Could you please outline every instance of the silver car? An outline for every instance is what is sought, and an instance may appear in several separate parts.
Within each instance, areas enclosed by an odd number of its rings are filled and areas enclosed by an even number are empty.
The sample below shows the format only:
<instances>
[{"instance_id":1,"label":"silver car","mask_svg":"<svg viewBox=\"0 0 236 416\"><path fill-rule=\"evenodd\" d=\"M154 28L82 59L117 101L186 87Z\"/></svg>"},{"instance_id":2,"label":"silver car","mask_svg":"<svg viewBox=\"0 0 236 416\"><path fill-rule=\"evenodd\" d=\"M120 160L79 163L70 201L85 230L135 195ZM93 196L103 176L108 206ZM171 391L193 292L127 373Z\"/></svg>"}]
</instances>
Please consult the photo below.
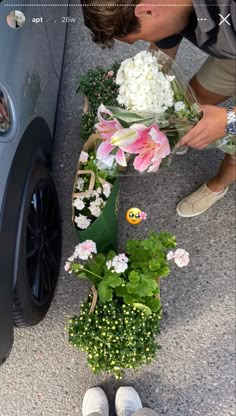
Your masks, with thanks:
<instances>
[{"instance_id":1,"label":"silver car","mask_svg":"<svg viewBox=\"0 0 236 416\"><path fill-rule=\"evenodd\" d=\"M59 0L53 1L54 7L45 6L45 0L40 0L30 5L20 0L17 7L12 7L10 2L0 2L0 49L1 53L0 66L0 362L4 362L10 352L13 341L13 326L33 326L43 319L51 303L58 277L61 249L60 215L56 189L50 173L52 157L54 132L67 26L68 6L67 1L63 2L64 6L59 6Z\"/></svg>"}]
</instances>

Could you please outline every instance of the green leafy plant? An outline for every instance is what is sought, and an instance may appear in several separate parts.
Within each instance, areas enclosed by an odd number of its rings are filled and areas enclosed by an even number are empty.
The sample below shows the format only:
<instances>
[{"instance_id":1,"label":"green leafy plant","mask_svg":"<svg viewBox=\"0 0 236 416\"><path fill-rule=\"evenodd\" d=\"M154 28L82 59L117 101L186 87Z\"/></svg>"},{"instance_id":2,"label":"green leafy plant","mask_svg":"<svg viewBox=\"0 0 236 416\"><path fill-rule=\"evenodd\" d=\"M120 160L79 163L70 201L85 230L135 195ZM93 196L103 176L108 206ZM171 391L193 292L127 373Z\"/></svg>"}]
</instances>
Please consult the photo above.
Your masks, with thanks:
<instances>
[{"instance_id":1,"label":"green leafy plant","mask_svg":"<svg viewBox=\"0 0 236 416\"><path fill-rule=\"evenodd\" d=\"M97 110L101 103L105 105L118 105L116 98L118 93L118 86L115 82L116 75L118 70L120 66L120 63L114 63L109 69L99 68L99 67L89 71L84 75L80 78L78 87L75 92L82 94L88 98L89 103L89 107L88 112L82 115L81 125L80 130L80 136L83 140L87 140L94 130L94 126L97 114Z\"/></svg>"},{"instance_id":2,"label":"green leafy plant","mask_svg":"<svg viewBox=\"0 0 236 416\"><path fill-rule=\"evenodd\" d=\"M92 112L87 112L82 114L80 129L80 138L85 141L87 140L89 136L93 133L94 129L94 125L96 116L96 113Z\"/></svg>"}]
</instances>

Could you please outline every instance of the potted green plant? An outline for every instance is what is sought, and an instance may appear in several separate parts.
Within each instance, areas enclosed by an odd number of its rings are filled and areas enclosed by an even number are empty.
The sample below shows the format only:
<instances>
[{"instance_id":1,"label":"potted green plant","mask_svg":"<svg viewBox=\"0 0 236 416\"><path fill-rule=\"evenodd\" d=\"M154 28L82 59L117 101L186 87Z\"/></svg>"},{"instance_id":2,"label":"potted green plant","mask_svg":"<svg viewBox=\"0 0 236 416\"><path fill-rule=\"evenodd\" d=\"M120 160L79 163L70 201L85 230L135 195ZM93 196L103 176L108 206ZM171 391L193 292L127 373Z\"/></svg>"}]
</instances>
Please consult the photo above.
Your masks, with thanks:
<instances>
[{"instance_id":1,"label":"potted green plant","mask_svg":"<svg viewBox=\"0 0 236 416\"><path fill-rule=\"evenodd\" d=\"M170 261L174 260L181 268L189 263L189 254L184 250L168 251L176 246L175 237L168 233L163 232L159 234L153 233L145 240L135 239L127 242L125 252L118 255L114 251L110 251L106 254L98 253L96 244L90 240L76 246L74 254L66 261L65 270L81 278L89 279L92 284L92 292L85 303L81 305L80 313L71 318L67 329L69 336L69 341L74 347L87 353L88 363L93 372L97 373L103 371L113 375L117 378L121 378L125 369L139 368L144 364L150 363L155 359L157 351L160 347L155 338L160 326L161 315L160 288L160 278L168 275L170 271Z\"/></svg>"}]
</instances>

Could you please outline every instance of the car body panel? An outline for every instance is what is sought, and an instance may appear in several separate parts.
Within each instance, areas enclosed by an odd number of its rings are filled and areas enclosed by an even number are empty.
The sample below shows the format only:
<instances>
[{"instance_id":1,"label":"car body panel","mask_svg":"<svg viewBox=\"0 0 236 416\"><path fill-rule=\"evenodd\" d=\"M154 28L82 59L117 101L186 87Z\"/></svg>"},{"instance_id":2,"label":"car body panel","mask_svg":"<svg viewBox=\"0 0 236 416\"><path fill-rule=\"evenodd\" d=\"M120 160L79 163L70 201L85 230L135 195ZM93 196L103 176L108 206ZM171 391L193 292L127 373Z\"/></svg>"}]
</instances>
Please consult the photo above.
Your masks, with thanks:
<instances>
[{"instance_id":1,"label":"car body panel","mask_svg":"<svg viewBox=\"0 0 236 416\"><path fill-rule=\"evenodd\" d=\"M13 331L12 314L12 297L14 266L14 258L12 251L16 242L16 229L20 199L22 195L24 183L30 159L34 157L34 150L41 141L40 132L33 129L41 129L40 125L45 126L42 141L46 139L51 150L55 127L55 122L66 33L66 24L51 27L44 21L38 24L33 23L32 19L43 14L48 18L59 20L61 16L67 16L69 7L44 7L35 1L35 7L25 6L26 2L18 1L18 7L11 6L12 1L5 1L0 3L0 49L1 53L0 70L0 90L6 98L9 106L10 128L5 132L0 132L0 266L0 363L7 355L7 351L11 348ZM16 9L22 11L26 18L25 25L17 29L10 28L6 21L7 14ZM13 219L6 228L8 210ZM24 150L20 152L21 145L24 140Z\"/></svg>"},{"instance_id":2,"label":"car body panel","mask_svg":"<svg viewBox=\"0 0 236 416\"><path fill-rule=\"evenodd\" d=\"M0 26L1 30L0 49L6 51L5 59L1 60L0 69L0 89L6 93L9 101L11 113L11 127L4 135L0 134L0 175L1 179L0 194L0 210L4 189L11 164L18 145L27 127L36 116L46 119L52 134L53 134L54 121L58 87L59 82L53 67L47 38L44 25L35 25L33 28L33 36L29 34L29 30L32 30L32 18L35 14L34 8L28 7L24 7L20 8L26 17L26 22L24 27L16 30L9 27L6 22L6 17L11 9L0 4ZM14 56L14 66L12 61ZM7 49L4 45L8 45ZM55 94L51 93L55 90Z\"/></svg>"},{"instance_id":3,"label":"car body panel","mask_svg":"<svg viewBox=\"0 0 236 416\"><path fill-rule=\"evenodd\" d=\"M53 64L54 70L58 77L60 79L62 66L61 62L63 54L63 46L65 42L65 34L66 24L65 19L68 15L68 6L60 6L62 5L66 5L67 1L56 0L50 1L52 0L39 0L40 9L40 14L43 18L45 29L48 35L48 37ZM47 4L59 5L58 6L46 6Z\"/></svg>"}]
</instances>

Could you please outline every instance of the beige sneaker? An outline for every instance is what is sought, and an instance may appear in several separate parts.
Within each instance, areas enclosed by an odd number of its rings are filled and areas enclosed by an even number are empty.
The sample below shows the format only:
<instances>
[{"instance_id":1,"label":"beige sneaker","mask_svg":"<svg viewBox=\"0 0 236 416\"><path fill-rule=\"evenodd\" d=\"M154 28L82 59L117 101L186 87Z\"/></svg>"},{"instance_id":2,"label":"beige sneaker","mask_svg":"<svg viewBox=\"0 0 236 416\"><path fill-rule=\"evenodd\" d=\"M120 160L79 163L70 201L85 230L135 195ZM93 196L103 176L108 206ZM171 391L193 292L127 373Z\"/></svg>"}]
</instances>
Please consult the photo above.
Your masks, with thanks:
<instances>
[{"instance_id":1,"label":"beige sneaker","mask_svg":"<svg viewBox=\"0 0 236 416\"><path fill-rule=\"evenodd\" d=\"M208 209L224 196L228 190L227 186L220 194L216 194L211 191L207 186L207 184L205 184L196 191L182 200L177 207L177 212L179 216L184 217L191 217L199 215L206 211Z\"/></svg>"}]
</instances>

